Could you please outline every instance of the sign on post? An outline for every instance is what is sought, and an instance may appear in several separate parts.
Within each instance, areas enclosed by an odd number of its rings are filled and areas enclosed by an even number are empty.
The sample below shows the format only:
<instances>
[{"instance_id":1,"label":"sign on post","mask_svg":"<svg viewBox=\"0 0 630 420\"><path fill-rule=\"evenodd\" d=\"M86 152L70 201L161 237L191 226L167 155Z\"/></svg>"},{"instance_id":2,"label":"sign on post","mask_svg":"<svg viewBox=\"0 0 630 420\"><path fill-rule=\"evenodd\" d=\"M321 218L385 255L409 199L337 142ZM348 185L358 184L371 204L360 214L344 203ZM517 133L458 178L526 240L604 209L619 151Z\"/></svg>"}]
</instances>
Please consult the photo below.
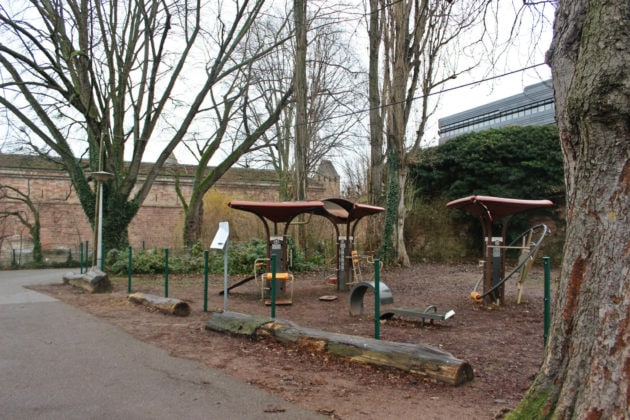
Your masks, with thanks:
<instances>
[{"instance_id":1,"label":"sign on post","mask_svg":"<svg viewBox=\"0 0 630 420\"><path fill-rule=\"evenodd\" d=\"M212 249L225 249L229 236L229 222L225 221L219 223L219 228L217 231L210 247Z\"/></svg>"},{"instance_id":2,"label":"sign on post","mask_svg":"<svg viewBox=\"0 0 630 420\"><path fill-rule=\"evenodd\" d=\"M225 221L219 223L219 228L217 231L210 247L212 249L224 249L224 311L227 311L228 287L228 249L227 245L229 237L229 222Z\"/></svg>"}]
</instances>

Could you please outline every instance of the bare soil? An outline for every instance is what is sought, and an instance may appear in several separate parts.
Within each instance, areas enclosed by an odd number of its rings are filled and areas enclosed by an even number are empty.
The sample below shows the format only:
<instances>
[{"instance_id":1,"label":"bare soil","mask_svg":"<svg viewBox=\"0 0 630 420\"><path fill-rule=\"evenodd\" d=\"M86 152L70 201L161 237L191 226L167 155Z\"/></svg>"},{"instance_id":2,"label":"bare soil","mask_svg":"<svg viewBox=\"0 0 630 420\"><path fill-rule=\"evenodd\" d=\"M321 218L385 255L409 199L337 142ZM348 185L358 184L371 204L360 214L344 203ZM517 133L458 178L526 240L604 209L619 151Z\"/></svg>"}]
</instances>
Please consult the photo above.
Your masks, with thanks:
<instances>
[{"instance_id":1,"label":"bare soil","mask_svg":"<svg viewBox=\"0 0 630 420\"><path fill-rule=\"evenodd\" d=\"M114 290L111 294L92 295L67 285L42 286L38 289L122 328L135 337L165 349L176 357L191 359L209 367L219 369L277 395L285 400L336 419L453 419L457 418L478 419L500 418L521 400L541 364L543 353L543 270L534 266L526 282L521 305L516 305L516 281L506 282L506 301L500 306L487 306L473 302L468 296L481 275L481 269L475 265L416 264L412 268L385 270L380 278L392 291L395 303L382 307L412 307L422 311L429 305L436 305L440 312L454 309L454 318L429 325L398 319L380 322L380 339L385 340L433 345L471 363L476 379L458 387L442 384L425 377L392 369L377 368L274 343L226 335L204 329L210 314L204 312L203 278L188 276L169 276L169 296L187 301L193 309L189 317L170 316L127 301L127 278L113 278ZM329 273L296 273L293 305L276 307L276 316L306 327L373 338L373 294L365 295L366 316L353 317L349 313L349 292L340 292L325 279ZM228 307L231 311L268 316L271 310L260 301L260 285L251 281L229 292ZM164 295L164 276L132 278L132 291ZM210 276L208 292L208 311L223 310L223 276ZM321 296L336 296L336 300L322 301ZM230 278L230 285L246 276Z\"/></svg>"}]
</instances>

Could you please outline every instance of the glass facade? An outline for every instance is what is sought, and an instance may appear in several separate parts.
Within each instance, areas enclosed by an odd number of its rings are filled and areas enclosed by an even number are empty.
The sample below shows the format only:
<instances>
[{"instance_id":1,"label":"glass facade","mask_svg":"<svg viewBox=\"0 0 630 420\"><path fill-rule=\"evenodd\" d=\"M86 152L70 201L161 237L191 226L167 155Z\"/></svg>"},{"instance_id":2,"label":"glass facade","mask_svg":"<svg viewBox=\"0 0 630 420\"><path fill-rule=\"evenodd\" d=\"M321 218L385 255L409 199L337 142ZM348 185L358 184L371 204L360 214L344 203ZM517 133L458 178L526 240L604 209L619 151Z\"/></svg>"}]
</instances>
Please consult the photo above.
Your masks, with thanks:
<instances>
[{"instance_id":1,"label":"glass facade","mask_svg":"<svg viewBox=\"0 0 630 420\"><path fill-rule=\"evenodd\" d=\"M503 99L466 111L443 118L438 121L439 128L440 144L451 138L470 132L482 131L486 129L517 125L521 126L534 125L543 125L555 123L555 111L551 81L549 80L525 88L523 93Z\"/></svg>"}]
</instances>

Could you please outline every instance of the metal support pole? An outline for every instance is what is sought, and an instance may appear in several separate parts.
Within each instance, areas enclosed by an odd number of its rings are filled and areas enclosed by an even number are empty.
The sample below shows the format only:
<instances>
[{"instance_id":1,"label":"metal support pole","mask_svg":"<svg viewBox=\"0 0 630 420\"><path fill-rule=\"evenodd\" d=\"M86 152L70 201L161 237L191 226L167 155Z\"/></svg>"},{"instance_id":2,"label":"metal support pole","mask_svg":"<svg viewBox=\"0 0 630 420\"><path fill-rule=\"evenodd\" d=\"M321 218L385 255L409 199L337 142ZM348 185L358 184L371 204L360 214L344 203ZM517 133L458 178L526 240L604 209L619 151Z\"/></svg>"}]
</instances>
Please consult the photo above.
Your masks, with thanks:
<instances>
[{"instance_id":1,"label":"metal support pole","mask_svg":"<svg viewBox=\"0 0 630 420\"><path fill-rule=\"evenodd\" d=\"M83 250L83 244L84 243L80 242L79 251L79 258L80 270L80 274L84 273L83 272L83 257L84 259Z\"/></svg>"},{"instance_id":2,"label":"metal support pole","mask_svg":"<svg viewBox=\"0 0 630 420\"><path fill-rule=\"evenodd\" d=\"M271 258L271 270L272 274L271 285L271 318L275 320L276 312L276 255L272 253Z\"/></svg>"},{"instance_id":3,"label":"metal support pole","mask_svg":"<svg viewBox=\"0 0 630 420\"><path fill-rule=\"evenodd\" d=\"M228 295L227 291L228 279L228 251L227 240L224 246L224 311L227 311L228 307Z\"/></svg>"},{"instance_id":4,"label":"metal support pole","mask_svg":"<svg viewBox=\"0 0 630 420\"><path fill-rule=\"evenodd\" d=\"M103 272L103 244L102 246L103 238L102 226L103 222L103 189L102 182L98 180L98 208L97 235L96 266Z\"/></svg>"},{"instance_id":5,"label":"metal support pole","mask_svg":"<svg viewBox=\"0 0 630 420\"><path fill-rule=\"evenodd\" d=\"M379 259L374 259L374 297L375 301L374 310L374 338L379 341L380 337L380 264Z\"/></svg>"},{"instance_id":6,"label":"metal support pole","mask_svg":"<svg viewBox=\"0 0 630 420\"><path fill-rule=\"evenodd\" d=\"M165 262L164 275L165 280L164 285L164 297L168 297L168 283L169 271L168 267L169 259L169 252L168 248L165 248L164 251Z\"/></svg>"},{"instance_id":7,"label":"metal support pole","mask_svg":"<svg viewBox=\"0 0 630 420\"><path fill-rule=\"evenodd\" d=\"M133 269L132 260L132 248L130 245L128 248L128 289L127 287L128 293L131 293L132 287L132 273Z\"/></svg>"},{"instance_id":8,"label":"metal support pole","mask_svg":"<svg viewBox=\"0 0 630 420\"><path fill-rule=\"evenodd\" d=\"M546 348L549 333L550 325L550 262L550 257L543 257L544 267L544 344Z\"/></svg>"},{"instance_id":9,"label":"metal support pole","mask_svg":"<svg viewBox=\"0 0 630 420\"><path fill-rule=\"evenodd\" d=\"M204 312L207 312L208 292L208 271L209 251L205 249L204 254L204 306L203 308Z\"/></svg>"}]
</instances>

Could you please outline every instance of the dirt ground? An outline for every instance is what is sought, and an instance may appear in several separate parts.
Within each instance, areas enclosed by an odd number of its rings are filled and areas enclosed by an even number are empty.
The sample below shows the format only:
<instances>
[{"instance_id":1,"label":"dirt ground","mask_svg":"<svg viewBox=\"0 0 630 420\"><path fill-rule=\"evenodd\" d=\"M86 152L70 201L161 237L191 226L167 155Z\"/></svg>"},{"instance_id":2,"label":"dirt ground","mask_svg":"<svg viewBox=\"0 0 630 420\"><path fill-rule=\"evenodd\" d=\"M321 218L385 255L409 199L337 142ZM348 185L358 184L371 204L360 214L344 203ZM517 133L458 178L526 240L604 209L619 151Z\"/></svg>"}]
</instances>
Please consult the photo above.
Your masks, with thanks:
<instances>
[{"instance_id":1,"label":"dirt ground","mask_svg":"<svg viewBox=\"0 0 630 420\"><path fill-rule=\"evenodd\" d=\"M442 384L421 376L391 369L378 368L342 360L323 354L314 354L278 344L225 335L204 329L210 314L204 312L203 278L169 276L169 296L185 300L193 307L189 317L169 316L127 301L127 278L113 278L114 290L111 294L91 295L71 286L56 284L37 289L108 321L140 339L166 349L174 356L195 360L206 366L219 369L277 395L285 400L336 419L453 419L457 418L478 419L500 418L523 397L540 365L543 353L543 270L534 266L526 282L521 305L515 304L516 280L506 283L506 302L500 306L485 306L473 302L468 296L481 274L481 269L475 265L418 264L408 269L385 270L380 278L392 291L394 304L381 307L410 307L422 310L429 305L436 305L441 312L452 309L457 313L452 319L425 326L405 320L380 321L381 340L433 345L471 363L476 379L458 387ZM339 292L326 279L327 273L296 273L293 305L277 307L276 316L306 327L373 338L374 324L372 315L353 317L349 314L348 292ZM259 287L252 281L234 289L229 295L228 309L232 311L268 316L271 310L261 302ZM132 291L164 295L164 276L132 278ZM223 306L223 276L212 276L209 280L207 311L222 310ZM366 312L370 314L373 307L373 294L365 295ZM337 296L335 301L321 301L320 296ZM230 278L230 285L246 276Z\"/></svg>"}]
</instances>

